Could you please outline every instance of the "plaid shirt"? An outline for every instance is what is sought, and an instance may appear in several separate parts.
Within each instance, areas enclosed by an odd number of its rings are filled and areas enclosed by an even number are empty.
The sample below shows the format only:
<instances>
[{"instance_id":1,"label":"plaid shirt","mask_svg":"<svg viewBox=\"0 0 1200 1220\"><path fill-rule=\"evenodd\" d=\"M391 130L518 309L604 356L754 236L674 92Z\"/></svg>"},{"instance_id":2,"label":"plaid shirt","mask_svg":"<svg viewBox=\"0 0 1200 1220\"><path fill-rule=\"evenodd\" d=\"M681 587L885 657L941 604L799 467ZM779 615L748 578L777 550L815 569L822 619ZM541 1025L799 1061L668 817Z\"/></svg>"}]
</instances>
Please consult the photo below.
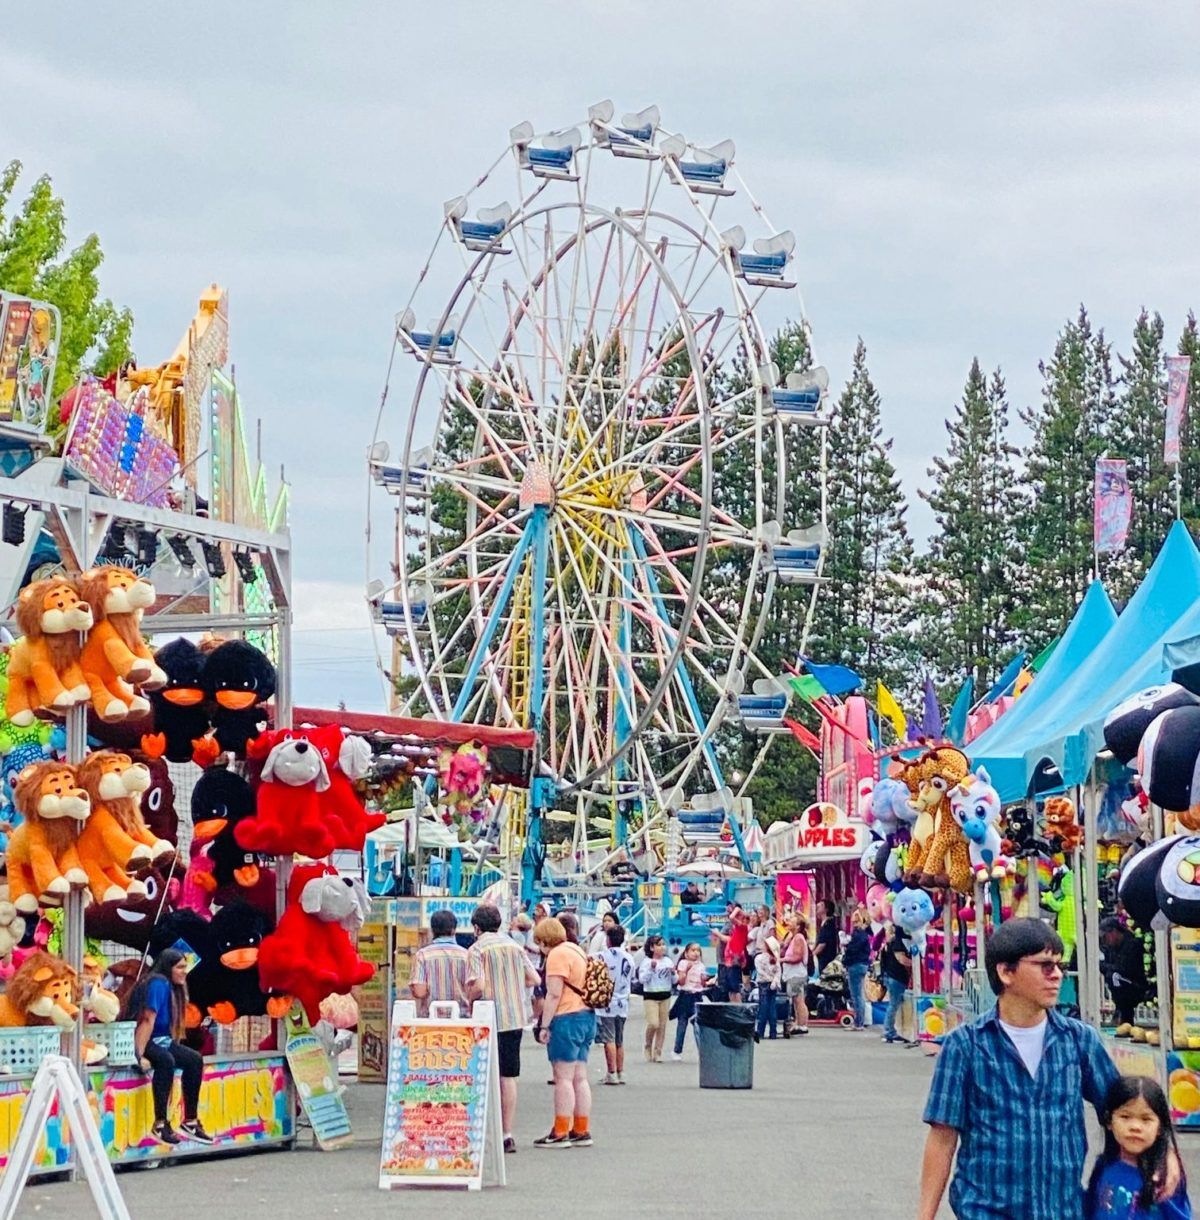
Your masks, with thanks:
<instances>
[{"instance_id":1,"label":"plaid shirt","mask_svg":"<svg viewBox=\"0 0 1200 1220\"><path fill-rule=\"evenodd\" d=\"M1082 1103L1085 1099L1098 1109L1118 1074L1094 1029L1050 1010L1041 1064L1034 1080L999 1023L998 1011L994 1009L974 1022L949 1033L937 1060L923 1120L957 1129L960 1139L949 1201L958 1220L1083 1220L1083 1195L1081 1183L1087 1147Z\"/></svg>"}]
</instances>

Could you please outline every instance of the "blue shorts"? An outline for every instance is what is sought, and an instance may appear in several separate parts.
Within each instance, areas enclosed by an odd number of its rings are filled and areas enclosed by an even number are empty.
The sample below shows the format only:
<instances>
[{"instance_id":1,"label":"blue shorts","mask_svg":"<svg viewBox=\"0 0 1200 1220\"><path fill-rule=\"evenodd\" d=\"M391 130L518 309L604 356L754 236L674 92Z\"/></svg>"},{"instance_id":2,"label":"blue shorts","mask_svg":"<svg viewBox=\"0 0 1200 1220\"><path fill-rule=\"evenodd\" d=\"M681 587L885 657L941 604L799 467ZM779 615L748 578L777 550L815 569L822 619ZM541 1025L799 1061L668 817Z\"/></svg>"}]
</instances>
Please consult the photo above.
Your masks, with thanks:
<instances>
[{"instance_id":1,"label":"blue shorts","mask_svg":"<svg viewBox=\"0 0 1200 1220\"><path fill-rule=\"evenodd\" d=\"M587 1062L590 1047L596 1036L596 1017L592 1010L578 1012L555 1016L551 1021L547 1051L550 1062Z\"/></svg>"}]
</instances>

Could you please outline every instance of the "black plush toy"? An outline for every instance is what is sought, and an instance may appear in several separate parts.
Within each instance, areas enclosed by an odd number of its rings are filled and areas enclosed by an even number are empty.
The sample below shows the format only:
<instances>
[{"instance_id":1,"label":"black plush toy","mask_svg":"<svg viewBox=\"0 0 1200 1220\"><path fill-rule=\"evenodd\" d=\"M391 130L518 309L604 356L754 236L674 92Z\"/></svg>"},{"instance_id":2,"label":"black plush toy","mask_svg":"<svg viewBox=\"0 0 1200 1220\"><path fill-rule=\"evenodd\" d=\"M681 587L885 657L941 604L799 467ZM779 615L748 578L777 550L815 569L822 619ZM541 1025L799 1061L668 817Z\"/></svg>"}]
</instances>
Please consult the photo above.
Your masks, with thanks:
<instances>
[{"instance_id":1,"label":"black plush toy","mask_svg":"<svg viewBox=\"0 0 1200 1220\"><path fill-rule=\"evenodd\" d=\"M1103 731L1106 746L1122 765L1131 765L1146 732L1155 720L1174 709L1200 706L1200 698L1176 682L1145 688L1124 701L1111 711L1106 718Z\"/></svg>"},{"instance_id":2,"label":"black plush toy","mask_svg":"<svg viewBox=\"0 0 1200 1220\"><path fill-rule=\"evenodd\" d=\"M259 734L269 719L263 704L275 693L276 671L269 659L258 649L243 641L231 640L220 645L208 655L204 668L204 684L207 695L215 703L211 716L220 750L233 752L236 757L244 759L247 742Z\"/></svg>"},{"instance_id":3,"label":"black plush toy","mask_svg":"<svg viewBox=\"0 0 1200 1220\"><path fill-rule=\"evenodd\" d=\"M194 832L201 841L208 841L207 855L213 866L212 876L219 886L239 883L236 874L256 866L257 856L237 845L233 832L237 823L254 814L255 804L253 793L245 780L224 767L214 766L208 768L197 782L192 793L192 816ZM241 884L253 884L254 879L246 878Z\"/></svg>"},{"instance_id":4,"label":"black plush toy","mask_svg":"<svg viewBox=\"0 0 1200 1220\"><path fill-rule=\"evenodd\" d=\"M190 1002L198 1008L200 1018L210 1017L223 1025L240 1017L266 1014L267 997L261 990L257 963L260 943L270 928L264 914L244 903L233 902L218 911L210 923L191 911L176 911L155 928L150 947L152 954L183 940L201 959L188 975L187 983Z\"/></svg>"},{"instance_id":5,"label":"black plush toy","mask_svg":"<svg viewBox=\"0 0 1200 1220\"><path fill-rule=\"evenodd\" d=\"M1004 838L1004 848L1007 854L1019 858L1030 858L1040 854L1048 857L1053 854L1050 845L1037 835L1037 815L1032 815L1024 805L1014 805L1005 812L1006 832Z\"/></svg>"},{"instance_id":6,"label":"black plush toy","mask_svg":"<svg viewBox=\"0 0 1200 1220\"><path fill-rule=\"evenodd\" d=\"M194 740L204 737L209 728L209 713L205 704L206 694L203 678L207 659L195 644L181 637L157 650L154 660L168 676L168 683L159 690L150 693L156 732L163 734L166 740L164 755L170 762L185 762L192 758Z\"/></svg>"}]
</instances>

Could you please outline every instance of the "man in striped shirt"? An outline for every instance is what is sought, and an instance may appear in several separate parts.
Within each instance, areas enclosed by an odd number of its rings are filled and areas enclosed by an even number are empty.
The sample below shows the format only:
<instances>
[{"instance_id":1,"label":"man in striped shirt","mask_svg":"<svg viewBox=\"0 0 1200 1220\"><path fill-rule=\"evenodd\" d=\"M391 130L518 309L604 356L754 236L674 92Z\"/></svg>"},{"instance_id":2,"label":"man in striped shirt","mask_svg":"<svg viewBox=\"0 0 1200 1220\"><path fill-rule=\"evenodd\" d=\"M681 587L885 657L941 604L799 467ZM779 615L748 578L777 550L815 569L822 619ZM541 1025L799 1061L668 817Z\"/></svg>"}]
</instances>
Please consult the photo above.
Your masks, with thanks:
<instances>
[{"instance_id":1,"label":"man in striped shirt","mask_svg":"<svg viewBox=\"0 0 1200 1220\"><path fill-rule=\"evenodd\" d=\"M439 910L432 913L429 923L433 940L414 954L410 988L418 1007L419 1015L428 1017L433 1002L455 1001L463 1015L467 1013L466 973L468 954L455 940L457 921L453 911Z\"/></svg>"},{"instance_id":2,"label":"man in striped shirt","mask_svg":"<svg viewBox=\"0 0 1200 1220\"><path fill-rule=\"evenodd\" d=\"M478 937L467 953L466 986L469 998L491 1001L495 1006L504 1149L508 1154L516 1151L514 1130L522 1035L524 1028L531 1020L530 989L540 981L520 944L499 932L502 921L500 910L492 904L482 904L472 914L472 924Z\"/></svg>"}]
</instances>

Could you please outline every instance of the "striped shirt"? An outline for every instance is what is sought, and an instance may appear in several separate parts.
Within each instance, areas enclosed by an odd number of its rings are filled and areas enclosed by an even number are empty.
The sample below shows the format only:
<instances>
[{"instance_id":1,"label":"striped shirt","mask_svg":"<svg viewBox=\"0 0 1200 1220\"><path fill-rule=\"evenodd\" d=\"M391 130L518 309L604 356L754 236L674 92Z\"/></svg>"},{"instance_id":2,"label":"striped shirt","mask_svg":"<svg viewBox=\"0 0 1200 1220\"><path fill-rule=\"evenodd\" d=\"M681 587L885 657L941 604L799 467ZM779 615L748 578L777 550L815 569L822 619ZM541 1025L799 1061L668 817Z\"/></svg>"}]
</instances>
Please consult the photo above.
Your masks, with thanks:
<instances>
[{"instance_id":1,"label":"striped shirt","mask_svg":"<svg viewBox=\"0 0 1200 1220\"><path fill-rule=\"evenodd\" d=\"M496 1030L502 1032L524 1028L532 1018L527 981L528 963L524 949L519 943L498 933L482 933L467 952L466 978L468 982L478 984L482 992L481 998L493 1002L496 1008Z\"/></svg>"},{"instance_id":2,"label":"striped shirt","mask_svg":"<svg viewBox=\"0 0 1200 1220\"><path fill-rule=\"evenodd\" d=\"M997 1008L975 1021L949 1033L938 1056L924 1115L925 1122L953 1127L959 1134L956 1168L950 1191L950 1204L958 1220L1083 1220L1081 1180L1087 1148L1082 1101L1086 1100L1099 1110L1118 1073L1094 1029L1051 1010L1048 1014L1043 1054L1036 1076L1032 1078L1010 1037L1002 1030Z\"/></svg>"},{"instance_id":3,"label":"striped shirt","mask_svg":"<svg viewBox=\"0 0 1200 1220\"><path fill-rule=\"evenodd\" d=\"M410 984L419 983L429 986L428 996L417 1004L421 1015L428 1015L431 1003L450 1001L458 1003L460 1011L464 1016L469 1011L466 998L465 986L468 952L451 937L436 939L415 953Z\"/></svg>"}]
</instances>

